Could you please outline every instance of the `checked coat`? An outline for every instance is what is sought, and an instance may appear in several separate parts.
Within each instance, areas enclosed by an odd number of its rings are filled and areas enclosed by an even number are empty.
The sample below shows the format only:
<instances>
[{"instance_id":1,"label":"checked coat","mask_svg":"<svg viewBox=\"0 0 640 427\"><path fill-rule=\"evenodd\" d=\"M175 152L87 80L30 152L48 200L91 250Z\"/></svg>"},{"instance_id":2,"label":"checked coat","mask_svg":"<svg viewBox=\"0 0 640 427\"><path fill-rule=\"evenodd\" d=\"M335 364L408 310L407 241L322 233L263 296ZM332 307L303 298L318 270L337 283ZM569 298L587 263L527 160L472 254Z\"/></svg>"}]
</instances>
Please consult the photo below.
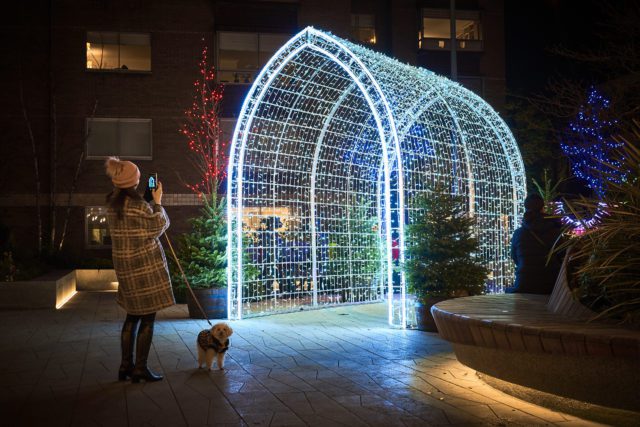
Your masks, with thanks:
<instances>
[{"instance_id":1,"label":"checked coat","mask_svg":"<svg viewBox=\"0 0 640 427\"><path fill-rule=\"evenodd\" d=\"M118 219L117 214L113 209L108 209L107 217L112 241L112 255L114 267L119 284L116 300L121 307L129 314L136 315L143 315L155 312L175 304L165 255L159 239L171 223L163 207L159 205L154 205L153 210L148 203L141 199L137 200L127 197L124 204L123 219Z\"/></svg>"}]
</instances>

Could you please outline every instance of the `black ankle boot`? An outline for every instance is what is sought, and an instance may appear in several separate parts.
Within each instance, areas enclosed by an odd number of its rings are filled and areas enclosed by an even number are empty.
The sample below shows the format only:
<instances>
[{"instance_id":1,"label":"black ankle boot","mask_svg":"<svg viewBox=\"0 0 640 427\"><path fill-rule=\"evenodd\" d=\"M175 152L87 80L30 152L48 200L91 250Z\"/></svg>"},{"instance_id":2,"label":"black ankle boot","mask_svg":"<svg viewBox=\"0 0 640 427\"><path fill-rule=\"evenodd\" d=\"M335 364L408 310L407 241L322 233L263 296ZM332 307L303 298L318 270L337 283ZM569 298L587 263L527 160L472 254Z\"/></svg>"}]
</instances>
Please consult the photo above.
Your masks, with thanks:
<instances>
[{"instance_id":1,"label":"black ankle boot","mask_svg":"<svg viewBox=\"0 0 640 427\"><path fill-rule=\"evenodd\" d=\"M135 367L131 374L132 383L138 383L142 380L149 382L154 382L162 380L163 376L156 374L147 368L147 363L148 355L150 350L154 327L155 313L148 315L142 317L138 333L136 344L136 358Z\"/></svg>"},{"instance_id":2,"label":"black ankle boot","mask_svg":"<svg viewBox=\"0 0 640 427\"><path fill-rule=\"evenodd\" d=\"M118 381L125 381L129 377L131 377L134 367L133 360L133 354L134 344L136 340L136 331L140 317L138 316L127 315L121 333L121 350L122 356L121 363L118 374Z\"/></svg>"},{"instance_id":3,"label":"black ankle boot","mask_svg":"<svg viewBox=\"0 0 640 427\"><path fill-rule=\"evenodd\" d=\"M131 378L133 383L139 383L142 379L146 382L154 382L162 380L164 376L156 374L150 370L146 366L143 371L136 368L132 373Z\"/></svg>"},{"instance_id":4,"label":"black ankle boot","mask_svg":"<svg viewBox=\"0 0 640 427\"><path fill-rule=\"evenodd\" d=\"M118 378L119 381L126 381L127 379L132 377L132 373L134 369L134 367L130 365L128 367L122 364L121 365L119 369Z\"/></svg>"}]
</instances>

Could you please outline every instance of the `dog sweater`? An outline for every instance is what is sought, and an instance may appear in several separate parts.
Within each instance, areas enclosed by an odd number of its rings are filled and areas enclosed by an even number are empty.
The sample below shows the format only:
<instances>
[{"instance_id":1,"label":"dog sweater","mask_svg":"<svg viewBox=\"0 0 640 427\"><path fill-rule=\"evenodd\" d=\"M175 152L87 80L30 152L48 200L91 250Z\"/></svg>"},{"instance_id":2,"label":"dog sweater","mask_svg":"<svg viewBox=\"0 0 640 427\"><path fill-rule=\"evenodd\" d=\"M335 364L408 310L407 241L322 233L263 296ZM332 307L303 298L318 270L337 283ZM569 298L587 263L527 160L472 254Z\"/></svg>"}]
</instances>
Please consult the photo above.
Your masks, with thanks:
<instances>
[{"instance_id":1,"label":"dog sweater","mask_svg":"<svg viewBox=\"0 0 640 427\"><path fill-rule=\"evenodd\" d=\"M200 347L205 350L212 349L217 353L223 353L227 351L229 347L229 338L223 344L219 342L217 338L211 335L210 330L204 330L199 333L197 338L197 342Z\"/></svg>"}]
</instances>

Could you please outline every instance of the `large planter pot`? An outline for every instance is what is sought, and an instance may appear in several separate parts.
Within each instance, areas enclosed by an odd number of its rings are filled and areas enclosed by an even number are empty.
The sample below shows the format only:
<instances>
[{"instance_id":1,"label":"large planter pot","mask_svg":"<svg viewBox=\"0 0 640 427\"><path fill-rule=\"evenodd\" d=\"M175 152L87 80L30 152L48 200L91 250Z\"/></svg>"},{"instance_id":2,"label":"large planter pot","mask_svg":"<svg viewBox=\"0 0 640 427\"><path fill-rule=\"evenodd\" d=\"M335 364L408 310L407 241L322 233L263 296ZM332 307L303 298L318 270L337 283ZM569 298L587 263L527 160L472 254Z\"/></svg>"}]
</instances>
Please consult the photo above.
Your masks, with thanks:
<instances>
[{"instance_id":1,"label":"large planter pot","mask_svg":"<svg viewBox=\"0 0 640 427\"><path fill-rule=\"evenodd\" d=\"M227 319L227 287L222 288L198 289L193 290L195 296L209 319ZM190 292L187 292L187 301L189 316L190 318L203 319L204 317L193 298Z\"/></svg>"},{"instance_id":2,"label":"large planter pot","mask_svg":"<svg viewBox=\"0 0 640 427\"><path fill-rule=\"evenodd\" d=\"M451 298L449 297L429 297L422 301L416 301L415 305L417 328L419 330L430 332L438 332L434 319L431 313L431 307L437 303Z\"/></svg>"}]
</instances>

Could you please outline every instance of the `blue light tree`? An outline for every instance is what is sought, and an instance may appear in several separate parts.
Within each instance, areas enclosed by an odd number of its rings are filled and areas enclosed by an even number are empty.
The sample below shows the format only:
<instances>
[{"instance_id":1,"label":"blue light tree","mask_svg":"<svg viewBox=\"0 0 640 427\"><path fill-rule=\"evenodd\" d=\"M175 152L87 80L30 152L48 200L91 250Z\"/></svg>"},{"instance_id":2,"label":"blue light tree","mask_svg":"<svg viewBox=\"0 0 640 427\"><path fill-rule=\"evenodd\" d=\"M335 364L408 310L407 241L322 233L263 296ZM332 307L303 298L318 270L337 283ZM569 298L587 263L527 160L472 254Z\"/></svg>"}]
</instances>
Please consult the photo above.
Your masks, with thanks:
<instances>
[{"instance_id":1,"label":"blue light tree","mask_svg":"<svg viewBox=\"0 0 640 427\"><path fill-rule=\"evenodd\" d=\"M561 143L561 147L566 156L570 159L572 171L576 177L585 181L587 186L599 197L603 196L606 186L606 181L611 180L617 182L624 178L624 174L620 171L620 162L614 157L614 153L622 144L612 139L618 121L610 118L610 101L600 94L594 87L589 89L587 103L581 106L574 122L569 124L568 137Z\"/></svg>"}]
</instances>

